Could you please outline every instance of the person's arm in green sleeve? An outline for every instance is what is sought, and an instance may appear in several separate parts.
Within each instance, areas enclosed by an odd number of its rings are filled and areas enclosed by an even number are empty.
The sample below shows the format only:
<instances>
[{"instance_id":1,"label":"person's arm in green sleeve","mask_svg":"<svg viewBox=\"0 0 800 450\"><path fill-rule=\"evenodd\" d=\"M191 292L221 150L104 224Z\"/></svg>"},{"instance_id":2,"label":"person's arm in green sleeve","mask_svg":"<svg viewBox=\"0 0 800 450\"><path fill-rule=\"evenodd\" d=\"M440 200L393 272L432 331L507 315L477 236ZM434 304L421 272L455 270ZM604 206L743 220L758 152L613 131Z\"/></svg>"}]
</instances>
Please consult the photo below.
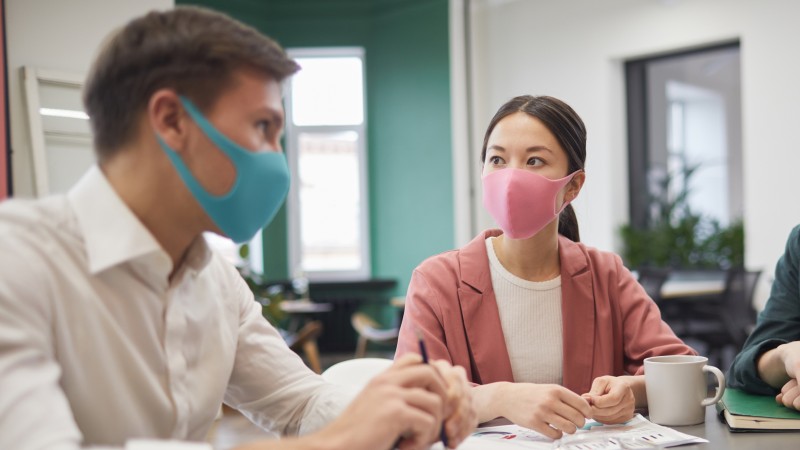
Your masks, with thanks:
<instances>
[{"instance_id":1,"label":"person's arm in green sleeve","mask_svg":"<svg viewBox=\"0 0 800 450\"><path fill-rule=\"evenodd\" d=\"M797 345L787 347L783 345L800 340L800 294L798 272L800 261L800 225L791 231L784 254L777 263L774 282L765 308L759 315L756 327L735 359L728 373L728 386L763 395L775 395L790 378L796 378L800 374L786 368L786 364L793 357L800 362Z\"/></svg>"}]
</instances>

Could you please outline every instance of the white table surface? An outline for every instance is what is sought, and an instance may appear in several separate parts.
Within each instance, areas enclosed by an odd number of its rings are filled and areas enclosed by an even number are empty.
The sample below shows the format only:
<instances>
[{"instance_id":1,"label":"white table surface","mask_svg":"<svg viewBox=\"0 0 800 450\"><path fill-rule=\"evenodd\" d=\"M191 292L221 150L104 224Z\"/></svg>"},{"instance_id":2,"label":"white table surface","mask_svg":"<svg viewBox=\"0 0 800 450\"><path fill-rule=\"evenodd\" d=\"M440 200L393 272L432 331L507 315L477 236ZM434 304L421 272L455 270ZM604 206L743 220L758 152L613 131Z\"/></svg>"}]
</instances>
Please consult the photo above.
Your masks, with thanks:
<instances>
[{"instance_id":1,"label":"white table surface","mask_svg":"<svg viewBox=\"0 0 800 450\"><path fill-rule=\"evenodd\" d=\"M699 425L676 427L669 427L690 435L707 439L709 443L685 445L670 448L682 450L696 449L701 450L800 450L800 432L738 433L734 433L729 430L726 423L720 420L714 405L707 407L705 422ZM505 419L501 418L482 425L487 426L503 425L510 423ZM482 445L480 450L492 450L491 446ZM506 445L501 449L509 449ZM498 450L502 447L498 446Z\"/></svg>"}]
</instances>

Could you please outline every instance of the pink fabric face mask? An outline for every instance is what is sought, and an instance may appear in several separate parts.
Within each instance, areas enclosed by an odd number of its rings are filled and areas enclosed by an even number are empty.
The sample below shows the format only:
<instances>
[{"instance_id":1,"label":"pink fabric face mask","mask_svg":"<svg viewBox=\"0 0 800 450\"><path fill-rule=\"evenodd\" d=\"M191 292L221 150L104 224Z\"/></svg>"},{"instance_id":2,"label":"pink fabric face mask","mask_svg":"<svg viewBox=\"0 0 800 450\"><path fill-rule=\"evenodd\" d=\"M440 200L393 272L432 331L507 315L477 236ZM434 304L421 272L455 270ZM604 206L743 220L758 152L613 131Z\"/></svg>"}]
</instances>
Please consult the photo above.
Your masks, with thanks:
<instances>
[{"instance_id":1,"label":"pink fabric face mask","mask_svg":"<svg viewBox=\"0 0 800 450\"><path fill-rule=\"evenodd\" d=\"M514 239L526 239L533 236L554 220L569 203L565 201L560 209L556 210L557 193L573 178L577 171L561 179L553 180L527 170L508 168L504 168L490 173L482 177L483 187L483 205L508 237Z\"/></svg>"}]
</instances>

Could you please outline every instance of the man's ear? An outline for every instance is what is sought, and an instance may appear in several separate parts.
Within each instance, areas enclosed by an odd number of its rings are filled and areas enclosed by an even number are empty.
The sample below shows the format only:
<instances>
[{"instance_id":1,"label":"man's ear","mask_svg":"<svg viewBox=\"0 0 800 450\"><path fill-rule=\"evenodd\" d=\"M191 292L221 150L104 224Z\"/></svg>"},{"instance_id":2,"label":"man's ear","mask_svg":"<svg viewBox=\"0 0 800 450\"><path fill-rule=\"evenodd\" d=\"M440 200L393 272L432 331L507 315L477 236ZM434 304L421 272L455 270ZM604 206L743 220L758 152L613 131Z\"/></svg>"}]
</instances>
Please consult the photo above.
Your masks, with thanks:
<instances>
[{"instance_id":1,"label":"man's ear","mask_svg":"<svg viewBox=\"0 0 800 450\"><path fill-rule=\"evenodd\" d=\"M173 89L160 89L153 94L148 102L146 111L150 125L155 133L171 148L179 153L185 146L187 135L188 116L185 111L178 95Z\"/></svg>"},{"instance_id":2,"label":"man's ear","mask_svg":"<svg viewBox=\"0 0 800 450\"><path fill-rule=\"evenodd\" d=\"M565 201L572 202L578 195L581 190L583 185L585 181L585 172L581 169L572 179L567 185L567 189L565 193Z\"/></svg>"}]
</instances>

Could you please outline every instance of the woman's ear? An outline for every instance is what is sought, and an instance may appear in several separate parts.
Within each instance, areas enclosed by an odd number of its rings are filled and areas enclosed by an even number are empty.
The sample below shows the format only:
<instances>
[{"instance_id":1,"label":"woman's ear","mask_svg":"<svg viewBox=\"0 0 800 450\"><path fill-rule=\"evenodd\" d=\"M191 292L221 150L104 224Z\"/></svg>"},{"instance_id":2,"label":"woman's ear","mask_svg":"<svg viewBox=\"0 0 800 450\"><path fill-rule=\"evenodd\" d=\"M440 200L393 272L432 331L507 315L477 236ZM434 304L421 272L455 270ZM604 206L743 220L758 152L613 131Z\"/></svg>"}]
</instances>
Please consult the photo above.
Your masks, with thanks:
<instances>
[{"instance_id":1,"label":"woman's ear","mask_svg":"<svg viewBox=\"0 0 800 450\"><path fill-rule=\"evenodd\" d=\"M147 112L148 120L154 132L171 148L177 152L181 152L185 145L187 130L187 123L188 117L181 103L180 98L174 90L170 89L160 89L151 96L147 106Z\"/></svg>"},{"instance_id":2,"label":"woman's ear","mask_svg":"<svg viewBox=\"0 0 800 450\"><path fill-rule=\"evenodd\" d=\"M575 174L571 180L567 185L567 187L564 198L568 202L572 202L578 195L581 190L583 185L585 181L585 173L582 169Z\"/></svg>"}]
</instances>

